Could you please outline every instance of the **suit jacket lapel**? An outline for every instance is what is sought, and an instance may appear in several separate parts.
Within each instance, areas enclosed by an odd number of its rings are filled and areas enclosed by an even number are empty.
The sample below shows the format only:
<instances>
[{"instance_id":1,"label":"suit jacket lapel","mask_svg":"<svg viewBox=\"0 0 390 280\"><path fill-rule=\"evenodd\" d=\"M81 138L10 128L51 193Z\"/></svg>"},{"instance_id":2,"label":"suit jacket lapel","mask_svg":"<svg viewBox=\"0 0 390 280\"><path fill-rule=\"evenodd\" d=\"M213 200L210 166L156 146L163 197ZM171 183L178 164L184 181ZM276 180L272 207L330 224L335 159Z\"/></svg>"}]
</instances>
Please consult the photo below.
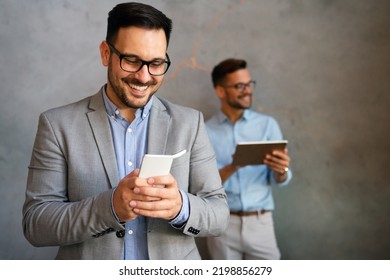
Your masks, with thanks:
<instances>
[{"instance_id":1,"label":"suit jacket lapel","mask_svg":"<svg viewBox=\"0 0 390 280\"><path fill-rule=\"evenodd\" d=\"M166 108L160 100L156 97L154 97L148 128L148 136L147 153L154 154L165 154L167 144L169 129L170 121L170 117ZM153 230L157 226L156 223L158 220L156 219L146 218L148 230ZM153 251L153 249L149 247L149 253Z\"/></svg>"},{"instance_id":2,"label":"suit jacket lapel","mask_svg":"<svg viewBox=\"0 0 390 280\"><path fill-rule=\"evenodd\" d=\"M167 144L169 129L170 121L170 117L165 107L161 101L156 97L154 97L150 118L149 122L148 133L148 138L147 153L154 154L165 154Z\"/></svg>"},{"instance_id":3,"label":"suit jacket lapel","mask_svg":"<svg viewBox=\"0 0 390 280\"><path fill-rule=\"evenodd\" d=\"M101 89L98 93L91 97L89 107L92 111L88 112L87 114L91 127L104 167L106 171L112 187L118 186L119 181L115 153L110 126L107 117L106 111L103 100L102 94L103 94Z\"/></svg>"}]
</instances>

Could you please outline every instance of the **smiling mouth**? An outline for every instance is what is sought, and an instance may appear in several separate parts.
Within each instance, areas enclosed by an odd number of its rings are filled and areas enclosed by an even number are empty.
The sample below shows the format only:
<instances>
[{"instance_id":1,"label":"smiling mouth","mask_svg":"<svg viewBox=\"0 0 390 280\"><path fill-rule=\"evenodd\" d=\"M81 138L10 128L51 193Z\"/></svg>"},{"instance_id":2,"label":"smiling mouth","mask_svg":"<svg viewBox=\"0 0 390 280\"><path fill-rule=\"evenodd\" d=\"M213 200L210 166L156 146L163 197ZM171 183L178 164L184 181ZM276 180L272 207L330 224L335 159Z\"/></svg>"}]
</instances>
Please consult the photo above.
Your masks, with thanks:
<instances>
[{"instance_id":1,"label":"smiling mouth","mask_svg":"<svg viewBox=\"0 0 390 280\"><path fill-rule=\"evenodd\" d=\"M143 91L147 90L149 86L148 85L144 85L142 86L133 84L129 84L130 88L134 89L138 91Z\"/></svg>"},{"instance_id":2,"label":"smiling mouth","mask_svg":"<svg viewBox=\"0 0 390 280\"><path fill-rule=\"evenodd\" d=\"M252 95L250 94L244 94L246 95L242 95L238 97L240 99L251 98Z\"/></svg>"}]
</instances>

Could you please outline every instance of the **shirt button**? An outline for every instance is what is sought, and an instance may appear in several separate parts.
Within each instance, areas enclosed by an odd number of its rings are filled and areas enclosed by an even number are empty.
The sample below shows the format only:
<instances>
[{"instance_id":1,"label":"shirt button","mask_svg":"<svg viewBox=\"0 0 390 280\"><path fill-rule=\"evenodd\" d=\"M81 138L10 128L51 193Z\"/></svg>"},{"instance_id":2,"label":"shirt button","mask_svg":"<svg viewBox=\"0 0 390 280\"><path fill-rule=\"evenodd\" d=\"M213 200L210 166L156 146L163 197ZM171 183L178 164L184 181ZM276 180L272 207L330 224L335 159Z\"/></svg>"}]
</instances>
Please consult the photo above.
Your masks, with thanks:
<instances>
[{"instance_id":1,"label":"shirt button","mask_svg":"<svg viewBox=\"0 0 390 280\"><path fill-rule=\"evenodd\" d=\"M128 163L128 167L129 165L131 167L133 164L130 160Z\"/></svg>"},{"instance_id":2,"label":"shirt button","mask_svg":"<svg viewBox=\"0 0 390 280\"><path fill-rule=\"evenodd\" d=\"M133 230L129 229L128 232L129 235L132 235L133 234Z\"/></svg>"},{"instance_id":3,"label":"shirt button","mask_svg":"<svg viewBox=\"0 0 390 280\"><path fill-rule=\"evenodd\" d=\"M120 111L119 113L119 110L116 110L115 113L117 115L119 115Z\"/></svg>"},{"instance_id":4,"label":"shirt button","mask_svg":"<svg viewBox=\"0 0 390 280\"><path fill-rule=\"evenodd\" d=\"M127 132L130 133L132 132L132 129L130 128L128 128Z\"/></svg>"}]
</instances>

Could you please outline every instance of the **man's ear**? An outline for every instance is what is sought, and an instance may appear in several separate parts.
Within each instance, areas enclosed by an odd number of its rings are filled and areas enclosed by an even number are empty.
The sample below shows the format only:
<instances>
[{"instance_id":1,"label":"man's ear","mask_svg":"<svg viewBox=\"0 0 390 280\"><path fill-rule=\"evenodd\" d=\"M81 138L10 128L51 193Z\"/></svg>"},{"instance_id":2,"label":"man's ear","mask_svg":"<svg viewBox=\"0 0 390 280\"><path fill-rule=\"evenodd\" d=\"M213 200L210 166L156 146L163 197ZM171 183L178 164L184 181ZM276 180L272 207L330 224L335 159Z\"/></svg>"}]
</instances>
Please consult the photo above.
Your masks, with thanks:
<instances>
[{"instance_id":1,"label":"man's ear","mask_svg":"<svg viewBox=\"0 0 390 280\"><path fill-rule=\"evenodd\" d=\"M225 96L225 90L222 86L218 85L216 85L215 90L217 96L221 99L223 99Z\"/></svg>"},{"instance_id":2,"label":"man's ear","mask_svg":"<svg viewBox=\"0 0 390 280\"><path fill-rule=\"evenodd\" d=\"M100 51L101 59L103 65L107 67L109 63L110 54L110 50L108 45L106 41L102 41L102 42L99 47Z\"/></svg>"}]
</instances>

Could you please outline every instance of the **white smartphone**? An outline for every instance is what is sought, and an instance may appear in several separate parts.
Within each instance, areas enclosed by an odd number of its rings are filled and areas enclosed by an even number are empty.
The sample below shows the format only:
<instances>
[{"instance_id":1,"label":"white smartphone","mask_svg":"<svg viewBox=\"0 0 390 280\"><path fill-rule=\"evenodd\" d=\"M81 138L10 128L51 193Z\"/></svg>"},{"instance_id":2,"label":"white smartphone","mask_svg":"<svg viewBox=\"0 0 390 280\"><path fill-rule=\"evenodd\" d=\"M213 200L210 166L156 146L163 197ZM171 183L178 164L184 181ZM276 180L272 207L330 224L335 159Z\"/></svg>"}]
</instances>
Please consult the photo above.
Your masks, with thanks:
<instances>
[{"instance_id":1,"label":"white smartphone","mask_svg":"<svg viewBox=\"0 0 390 280\"><path fill-rule=\"evenodd\" d=\"M147 178L151 177L168 175L170 172L171 167L174 159L179 157L185 154L187 150L182 150L182 151L176 154L172 155L161 155L149 154L145 154L142 161L140 169L139 177L143 178Z\"/></svg>"}]
</instances>

